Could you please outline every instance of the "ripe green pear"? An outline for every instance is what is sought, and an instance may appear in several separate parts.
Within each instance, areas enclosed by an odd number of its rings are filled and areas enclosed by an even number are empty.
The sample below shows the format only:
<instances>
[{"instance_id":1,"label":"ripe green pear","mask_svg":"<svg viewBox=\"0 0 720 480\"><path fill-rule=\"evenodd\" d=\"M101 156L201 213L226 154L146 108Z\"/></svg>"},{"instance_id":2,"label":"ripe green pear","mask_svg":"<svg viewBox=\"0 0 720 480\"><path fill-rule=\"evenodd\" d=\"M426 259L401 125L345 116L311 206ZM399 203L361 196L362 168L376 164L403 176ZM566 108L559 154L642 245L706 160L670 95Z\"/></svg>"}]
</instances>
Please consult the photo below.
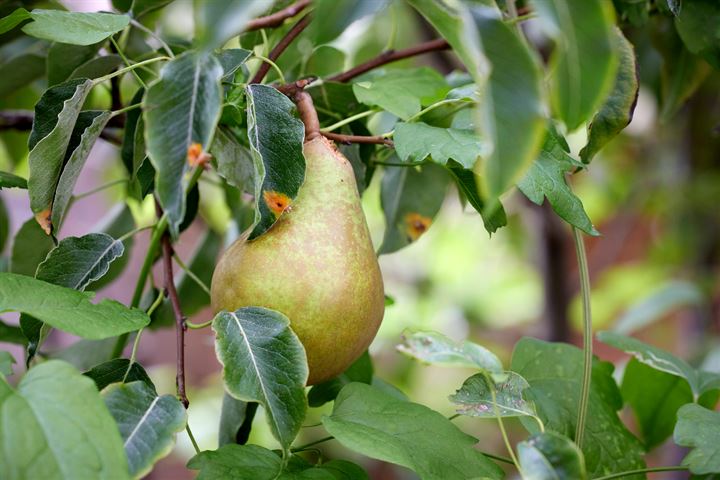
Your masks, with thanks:
<instances>
[{"instance_id":1,"label":"ripe green pear","mask_svg":"<svg viewBox=\"0 0 720 480\"><path fill-rule=\"evenodd\" d=\"M365 351L375 336L384 314L384 294L383 281L361 204L352 168L347 159L325 137L319 136L305 143L306 178L290 208L277 203L285 210L277 221L266 233L251 241L237 240L224 254L215 269L211 290L213 311L232 311L245 306L261 306L279 311L290 319L291 327L305 347L309 366L308 385L323 382L340 374ZM264 200L269 203L276 199L266 194Z\"/></svg>"}]
</instances>

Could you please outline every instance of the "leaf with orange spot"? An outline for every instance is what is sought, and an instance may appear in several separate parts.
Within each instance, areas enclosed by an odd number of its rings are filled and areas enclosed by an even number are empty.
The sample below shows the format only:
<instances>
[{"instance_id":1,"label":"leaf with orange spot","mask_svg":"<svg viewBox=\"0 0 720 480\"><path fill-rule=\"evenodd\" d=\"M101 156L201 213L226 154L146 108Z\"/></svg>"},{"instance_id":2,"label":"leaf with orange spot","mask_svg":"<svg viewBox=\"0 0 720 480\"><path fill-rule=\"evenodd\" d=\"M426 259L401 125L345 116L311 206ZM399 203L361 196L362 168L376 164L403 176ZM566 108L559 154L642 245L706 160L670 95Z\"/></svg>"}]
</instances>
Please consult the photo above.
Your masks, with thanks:
<instances>
[{"instance_id":1,"label":"leaf with orange spot","mask_svg":"<svg viewBox=\"0 0 720 480\"><path fill-rule=\"evenodd\" d=\"M52 227L51 218L51 208L46 209L41 211L35 214L35 219L40 226L47 235L51 234Z\"/></svg>"},{"instance_id":2,"label":"leaf with orange spot","mask_svg":"<svg viewBox=\"0 0 720 480\"><path fill-rule=\"evenodd\" d=\"M288 196L282 193L274 191L269 191L267 190L263 192L263 198L270 211L275 215L275 218L277 218L283 213L290 208L290 205L292 201Z\"/></svg>"},{"instance_id":3,"label":"leaf with orange spot","mask_svg":"<svg viewBox=\"0 0 720 480\"><path fill-rule=\"evenodd\" d=\"M192 167L203 166L209 162L211 155L204 151L202 145L199 143L193 143L188 147L187 156L187 160L188 164Z\"/></svg>"},{"instance_id":4,"label":"leaf with orange spot","mask_svg":"<svg viewBox=\"0 0 720 480\"><path fill-rule=\"evenodd\" d=\"M409 238L413 241L415 241L428 230L432 222L431 218L422 215L416 212L410 212L405 217L405 230Z\"/></svg>"}]
</instances>

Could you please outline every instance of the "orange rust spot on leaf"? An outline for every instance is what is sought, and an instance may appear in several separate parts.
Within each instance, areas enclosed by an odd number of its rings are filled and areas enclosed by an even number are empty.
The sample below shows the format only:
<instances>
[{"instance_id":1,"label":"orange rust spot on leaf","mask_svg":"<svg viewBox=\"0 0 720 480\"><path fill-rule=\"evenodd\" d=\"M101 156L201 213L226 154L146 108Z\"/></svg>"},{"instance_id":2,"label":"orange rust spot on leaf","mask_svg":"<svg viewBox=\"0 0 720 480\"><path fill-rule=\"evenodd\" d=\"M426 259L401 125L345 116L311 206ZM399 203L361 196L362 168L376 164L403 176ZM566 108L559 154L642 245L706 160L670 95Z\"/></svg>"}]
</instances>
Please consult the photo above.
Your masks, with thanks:
<instances>
[{"instance_id":1,"label":"orange rust spot on leaf","mask_svg":"<svg viewBox=\"0 0 720 480\"><path fill-rule=\"evenodd\" d=\"M51 215L51 208L47 208L35 214L34 218L38 223L46 234L50 235L52 230Z\"/></svg>"},{"instance_id":2,"label":"orange rust spot on leaf","mask_svg":"<svg viewBox=\"0 0 720 480\"><path fill-rule=\"evenodd\" d=\"M275 216L277 218L284 212L290 210L291 199L286 195L282 193L274 191L264 191L263 196L265 203Z\"/></svg>"},{"instance_id":3,"label":"orange rust spot on leaf","mask_svg":"<svg viewBox=\"0 0 720 480\"><path fill-rule=\"evenodd\" d=\"M430 218L415 212L411 212L405 216L406 233L411 240L415 241L428 230L432 222Z\"/></svg>"},{"instance_id":4,"label":"orange rust spot on leaf","mask_svg":"<svg viewBox=\"0 0 720 480\"><path fill-rule=\"evenodd\" d=\"M205 166L208 162L211 157L211 155L203 151L202 145L199 143L193 143L188 147L187 156L187 160L189 165L193 167L200 166Z\"/></svg>"}]
</instances>

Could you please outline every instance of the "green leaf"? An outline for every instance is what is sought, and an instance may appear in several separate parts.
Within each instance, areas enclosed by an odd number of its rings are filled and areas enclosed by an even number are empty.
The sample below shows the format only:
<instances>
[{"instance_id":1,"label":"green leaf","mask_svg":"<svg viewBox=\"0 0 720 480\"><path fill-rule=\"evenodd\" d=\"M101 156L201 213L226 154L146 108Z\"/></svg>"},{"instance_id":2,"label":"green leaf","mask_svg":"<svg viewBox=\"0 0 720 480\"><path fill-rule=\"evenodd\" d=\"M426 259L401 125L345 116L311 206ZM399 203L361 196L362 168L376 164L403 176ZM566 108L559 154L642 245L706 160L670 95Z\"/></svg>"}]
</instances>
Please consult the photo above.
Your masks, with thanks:
<instances>
[{"instance_id":1,"label":"green leaf","mask_svg":"<svg viewBox=\"0 0 720 480\"><path fill-rule=\"evenodd\" d=\"M195 480L239 480L243 479L264 480L272 480L277 478L282 466L282 461L280 457L271 451L257 445L226 445L216 450L204 451L198 454L189 461L187 465L189 469L200 471Z\"/></svg>"},{"instance_id":2,"label":"green leaf","mask_svg":"<svg viewBox=\"0 0 720 480\"><path fill-rule=\"evenodd\" d=\"M534 0L533 4L543 26L547 32L557 43L551 61L550 87L552 106L555 113L565 124L570 132L575 130L599 108L612 87L618 62L613 32L614 16L612 4L603 0L585 0L580 2L568 0Z\"/></svg>"},{"instance_id":3,"label":"green leaf","mask_svg":"<svg viewBox=\"0 0 720 480\"><path fill-rule=\"evenodd\" d=\"M101 391L106 387L111 384L119 382L130 382L141 381L145 383L150 390L156 395L155 386L142 366L134 361L131 366L129 359L121 358L116 358L95 366L82 374L94 380L98 390Z\"/></svg>"},{"instance_id":4,"label":"green leaf","mask_svg":"<svg viewBox=\"0 0 720 480\"><path fill-rule=\"evenodd\" d=\"M624 371L621 389L622 395L626 402L631 406L638 423L646 449L650 450L664 442L672 433L675 426L678 410L682 405L693 402L693 394L687 382L681 377L669 374L646 365L633 358L628 363Z\"/></svg>"},{"instance_id":5,"label":"green leaf","mask_svg":"<svg viewBox=\"0 0 720 480\"><path fill-rule=\"evenodd\" d=\"M381 187L381 200L385 218L386 228L382 244L379 250L380 254L392 253L406 246L420 238L428 229L443 203L449 183L449 176L442 167L432 164L425 164L419 168L399 167L386 170L383 177Z\"/></svg>"},{"instance_id":6,"label":"green leaf","mask_svg":"<svg viewBox=\"0 0 720 480\"><path fill-rule=\"evenodd\" d=\"M684 459L682 465L688 467L692 473L699 475L713 473L720 473L720 413L709 410L698 405L690 403L682 407L678 412L678 420L673 437L676 444L693 449Z\"/></svg>"},{"instance_id":7,"label":"green leaf","mask_svg":"<svg viewBox=\"0 0 720 480\"><path fill-rule=\"evenodd\" d=\"M132 231L135 227L135 221L131 211L127 204L120 203L107 212L103 221L101 224L93 228L94 231L102 232L114 238L118 238L123 236ZM110 265L108 270L104 275L87 286L87 290L94 291L98 291L118 278L128 264L130 259L133 245L133 236L129 236L122 242L124 253L122 256L116 258Z\"/></svg>"},{"instance_id":8,"label":"green leaf","mask_svg":"<svg viewBox=\"0 0 720 480\"><path fill-rule=\"evenodd\" d=\"M359 113L366 108L358 101L353 92L353 86L349 84L327 81L329 82L317 82L321 85L313 85L307 89L313 98L314 105L319 109L318 113L322 115L323 110L334 112L343 117L348 117L354 114ZM337 117L332 117L335 122Z\"/></svg>"},{"instance_id":9,"label":"green leaf","mask_svg":"<svg viewBox=\"0 0 720 480\"><path fill-rule=\"evenodd\" d=\"M469 12L464 5L458 2L448 5L445 1L429 0L407 0L411 5L426 18L439 33L447 41L463 63L478 86L484 86L490 71L490 67L482 48L476 26Z\"/></svg>"},{"instance_id":10,"label":"green leaf","mask_svg":"<svg viewBox=\"0 0 720 480\"><path fill-rule=\"evenodd\" d=\"M256 401L263 405L271 431L284 449L288 449L301 427L307 407L304 389L308 375L308 371L304 348L289 326L289 320L279 312L259 307L247 307L231 312L220 312L213 321L213 329L216 334L216 352L223 367L223 376L227 391L235 398L245 401Z\"/></svg>"},{"instance_id":11,"label":"green leaf","mask_svg":"<svg viewBox=\"0 0 720 480\"><path fill-rule=\"evenodd\" d=\"M70 74L69 78L88 78L95 79L106 75L114 71L119 66L124 63L121 56L114 54L107 54L91 59L80 65Z\"/></svg>"},{"instance_id":12,"label":"green leaf","mask_svg":"<svg viewBox=\"0 0 720 480\"><path fill-rule=\"evenodd\" d=\"M358 101L370 106L377 106L405 120L420 112L422 105L427 105L443 98L449 89L443 77L434 70L425 67L414 69L391 70L382 75L369 80L360 81L353 84L353 91Z\"/></svg>"},{"instance_id":13,"label":"green leaf","mask_svg":"<svg viewBox=\"0 0 720 480\"><path fill-rule=\"evenodd\" d=\"M8 325L1 321L0 322L0 342L11 343L21 345L27 345L27 340L20 327Z\"/></svg>"},{"instance_id":14,"label":"green leaf","mask_svg":"<svg viewBox=\"0 0 720 480\"><path fill-rule=\"evenodd\" d=\"M481 137L491 152L477 163L474 170L480 176L482 196L494 200L523 177L541 148L544 130L543 101L541 86L541 71L535 56L514 30L504 23L495 9L479 7L472 11L481 36L484 51L493 66L479 105L479 129Z\"/></svg>"},{"instance_id":15,"label":"green leaf","mask_svg":"<svg viewBox=\"0 0 720 480\"><path fill-rule=\"evenodd\" d=\"M16 363L15 358L9 352L5 351L0 351L0 376L5 376L5 377L13 375L13 369L12 365Z\"/></svg>"},{"instance_id":16,"label":"green leaf","mask_svg":"<svg viewBox=\"0 0 720 480\"><path fill-rule=\"evenodd\" d=\"M481 477L502 478L502 471L473 447L478 441L461 431L450 421L440 414L422 405L401 400L368 385L360 383L352 383L343 388L335 401L332 414L322 419L325 428L344 446L369 457L407 467L414 471L424 480L455 480Z\"/></svg>"},{"instance_id":17,"label":"green leaf","mask_svg":"<svg viewBox=\"0 0 720 480\"><path fill-rule=\"evenodd\" d=\"M330 401L334 401L337 396L344 386L353 382L359 382L367 384L372 384L374 370L369 353L366 351L344 372L337 377L322 383L313 386L308 394L309 407L319 407Z\"/></svg>"},{"instance_id":18,"label":"green leaf","mask_svg":"<svg viewBox=\"0 0 720 480\"><path fill-rule=\"evenodd\" d=\"M89 339L101 339L136 330L149 324L149 319L145 313L136 309L129 309L117 301L105 299L96 304L89 302L95 295L58 286L29 277L10 273L0 273L0 312L16 311L28 314L60 330Z\"/></svg>"},{"instance_id":19,"label":"green leaf","mask_svg":"<svg viewBox=\"0 0 720 480\"><path fill-rule=\"evenodd\" d=\"M585 211L581 201L571 190L565 178L566 173L571 172L583 165L570 156L564 149L555 133L551 132L547 137L539 155L523 179L518 182L517 186L527 198L538 205L542 205L543 201L547 198L556 214L572 225L593 236L599 235Z\"/></svg>"},{"instance_id":20,"label":"green leaf","mask_svg":"<svg viewBox=\"0 0 720 480\"><path fill-rule=\"evenodd\" d=\"M45 91L36 105L32 131L29 140L29 165L30 173L28 181L31 208L38 222L49 235L52 227L50 215L57 185L61 175L66 154L81 108L94 83L88 79L75 79L53 87Z\"/></svg>"},{"instance_id":21,"label":"green leaf","mask_svg":"<svg viewBox=\"0 0 720 480\"><path fill-rule=\"evenodd\" d=\"M54 226L60 227L71 199L72 192L92 148L112 114L106 111L82 111L79 115L71 136L66 156L66 160L56 188L52 206L51 220Z\"/></svg>"},{"instance_id":22,"label":"green leaf","mask_svg":"<svg viewBox=\"0 0 720 480\"><path fill-rule=\"evenodd\" d=\"M211 150L217 173L231 185L256 197L260 193L265 170L260 156L253 156L249 148L240 144L233 132L224 128L218 128Z\"/></svg>"},{"instance_id":23,"label":"green leaf","mask_svg":"<svg viewBox=\"0 0 720 480\"><path fill-rule=\"evenodd\" d=\"M675 26L679 35L687 48L690 52L701 57L716 69L720 67L720 4L712 0L683 1L675 19Z\"/></svg>"},{"instance_id":24,"label":"green leaf","mask_svg":"<svg viewBox=\"0 0 720 480\"><path fill-rule=\"evenodd\" d=\"M89 370L101 363L107 361L114 349L116 342L116 338L108 338L100 340L90 340L82 339L75 342L65 348L46 354L51 358L65 361L82 370Z\"/></svg>"},{"instance_id":25,"label":"green leaf","mask_svg":"<svg viewBox=\"0 0 720 480\"><path fill-rule=\"evenodd\" d=\"M465 380L461 388L454 394L449 397L450 401L456 406L457 413L469 416L488 418L503 417L517 417L528 416L537 418L537 413L532 402L523 399L523 391L529 387L528 382L515 372L504 372L505 379L500 379L500 374L494 375L497 380L491 378L482 373L474 375ZM489 384L491 379L495 385ZM493 389L495 394L493 399Z\"/></svg>"},{"instance_id":26,"label":"green leaf","mask_svg":"<svg viewBox=\"0 0 720 480\"><path fill-rule=\"evenodd\" d=\"M0 70L4 73L0 79L0 95L4 98L18 90L29 85L34 81L44 75L46 62L45 57L36 53L24 53L16 56L0 64Z\"/></svg>"},{"instance_id":27,"label":"green leaf","mask_svg":"<svg viewBox=\"0 0 720 480\"><path fill-rule=\"evenodd\" d=\"M46 257L49 252L54 248L54 244L51 238L45 234L39 225L35 220L31 219L24 223L14 237L10 265L10 271L19 274L34 277L38 266Z\"/></svg>"},{"instance_id":28,"label":"green leaf","mask_svg":"<svg viewBox=\"0 0 720 480\"><path fill-rule=\"evenodd\" d=\"M252 51L239 48L222 49L217 55L217 58L223 69L223 79L232 79L235 73L241 66L245 64L246 60L252 55Z\"/></svg>"},{"instance_id":29,"label":"green leaf","mask_svg":"<svg viewBox=\"0 0 720 480\"><path fill-rule=\"evenodd\" d=\"M127 464L123 450L123 444L114 421L108 412L92 380L83 376L68 363L52 360L33 367L23 378L14 391L4 380L0 379L0 420L3 425L0 435L0 471L4 479L16 480L41 478L45 480L105 479L110 480L128 479Z\"/></svg>"},{"instance_id":30,"label":"green leaf","mask_svg":"<svg viewBox=\"0 0 720 480\"><path fill-rule=\"evenodd\" d=\"M526 399L534 402L537 411L547 431L553 431L572 439L576 428L577 410L581 388L583 364L583 351L573 346L559 343L552 343L530 338L523 338L516 344L513 352L511 369L525 378L531 386L523 393ZM639 441L629 432L616 413L622 406L622 398L612 375L613 367L611 363L595 361L593 365L587 420L584 436L583 448L588 474L593 477L644 468L643 451ZM522 416L520 419L528 429L537 427Z\"/></svg>"},{"instance_id":31,"label":"green leaf","mask_svg":"<svg viewBox=\"0 0 720 480\"><path fill-rule=\"evenodd\" d=\"M27 189L27 181L21 177L8 172L4 172L0 171L0 191L3 188L16 188Z\"/></svg>"},{"instance_id":32,"label":"green leaf","mask_svg":"<svg viewBox=\"0 0 720 480\"><path fill-rule=\"evenodd\" d=\"M391 0L344 0L340 2L333 0L315 0L313 4L314 10L322 15L307 28L307 37L316 45L327 44L342 34L353 22L362 20L367 21L369 16L381 13Z\"/></svg>"},{"instance_id":33,"label":"green leaf","mask_svg":"<svg viewBox=\"0 0 720 480\"><path fill-rule=\"evenodd\" d=\"M144 123L141 109L132 109L126 113L125 129L121 149L121 157L124 165L130 175L130 182L128 190L132 196L141 201L148 192L142 187L142 174L145 169L150 177L155 177L155 171L151 164L147 159L144 132ZM136 104L141 102L145 93L145 89L141 88L136 91L130 103ZM152 185L153 181L151 178L150 182Z\"/></svg>"},{"instance_id":34,"label":"green leaf","mask_svg":"<svg viewBox=\"0 0 720 480\"><path fill-rule=\"evenodd\" d=\"M199 45L208 50L220 47L229 40L243 31L247 22L265 11L270 3L265 0L226 0L222 2L197 2L197 10L195 14L196 22L196 39Z\"/></svg>"},{"instance_id":35,"label":"green leaf","mask_svg":"<svg viewBox=\"0 0 720 480\"><path fill-rule=\"evenodd\" d=\"M209 229L208 229L187 264L188 269L208 287L211 282L212 276L223 242L221 236ZM210 297L207 292L198 285L185 271L181 269L175 277L175 282L183 313L188 316L193 315L210 304ZM168 326L174 323L173 309L170 302L167 298L152 315L152 326Z\"/></svg>"},{"instance_id":36,"label":"green leaf","mask_svg":"<svg viewBox=\"0 0 720 480\"><path fill-rule=\"evenodd\" d=\"M23 8L18 8L10 14L0 19L0 34L3 34L11 30L21 23L27 20L31 19L30 12Z\"/></svg>"},{"instance_id":37,"label":"green leaf","mask_svg":"<svg viewBox=\"0 0 720 480\"><path fill-rule=\"evenodd\" d=\"M224 393L220 418L218 436L218 443L219 447L229 444L244 444L247 442L255 415L259 404L256 402L246 402L236 399L227 393Z\"/></svg>"},{"instance_id":38,"label":"green leaf","mask_svg":"<svg viewBox=\"0 0 720 480\"><path fill-rule=\"evenodd\" d=\"M421 123L406 123L400 122L395 127L393 138L397 155L404 161L424 161L429 155L435 163L446 165L451 158L467 169L472 169L478 159L482 154L482 143L476 132L451 128L440 128Z\"/></svg>"},{"instance_id":39,"label":"green leaf","mask_svg":"<svg viewBox=\"0 0 720 480\"><path fill-rule=\"evenodd\" d=\"M89 45L73 45L65 43L53 43L48 50L47 59L47 70L48 86L53 86L73 78L82 78L80 77L71 75L77 68L94 58L103 44L97 43Z\"/></svg>"},{"instance_id":40,"label":"green leaf","mask_svg":"<svg viewBox=\"0 0 720 480\"><path fill-rule=\"evenodd\" d=\"M608 331L604 331L597 334L597 338L604 343L632 355L641 362L657 370L681 377L687 380L694 395L698 396L708 390L719 387L713 384L712 375L720 381L720 374L714 374L697 370L683 360L668 352L631 337Z\"/></svg>"},{"instance_id":41,"label":"green leaf","mask_svg":"<svg viewBox=\"0 0 720 480\"><path fill-rule=\"evenodd\" d=\"M639 90L639 80L634 49L632 45L623 35L619 28L614 28L614 37L619 56L619 62L614 85L607 98L588 126L588 143L580 152L580 157L584 163L589 163L597 152L607 143L624 129L631 122L636 103Z\"/></svg>"},{"instance_id":42,"label":"green leaf","mask_svg":"<svg viewBox=\"0 0 720 480\"><path fill-rule=\"evenodd\" d=\"M495 374L502 374L504 370L501 362L497 356L482 346L466 340L457 342L437 332L431 331L417 331L407 330L402 335L403 343L396 347L399 351L424 363L437 365L466 367L481 370Z\"/></svg>"},{"instance_id":43,"label":"green leaf","mask_svg":"<svg viewBox=\"0 0 720 480\"><path fill-rule=\"evenodd\" d=\"M465 169L454 162L449 162L447 166L450 173L460 193L473 207L482 217L485 229L489 234L493 234L500 228L507 225L507 220L506 213L501 203L497 202L497 208L486 208L485 203L479 195L480 189L480 178L470 169Z\"/></svg>"},{"instance_id":44,"label":"green leaf","mask_svg":"<svg viewBox=\"0 0 720 480\"><path fill-rule=\"evenodd\" d=\"M187 159L190 146L198 143L204 152L208 151L221 112L222 94L220 83L222 68L214 55L190 50L167 63L161 71L159 80L150 86L143 99L143 114L147 152L156 172L155 182L157 197L168 219L171 233L176 237L185 212L186 185L185 174L189 167Z\"/></svg>"},{"instance_id":45,"label":"green leaf","mask_svg":"<svg viewBox=\"0 0 720 480\"><path fill-rule=\"evenodd\" d=\"M36 278L40 280L73 289L83 291L88 284L104 275L108 270L110 263L123 254L124 249L122 243L103 233L92 233L81 237L68 237L61 240L57 247L50 251L46 259L38 266Z\"/></svg>"},{"instance_id":46,"label":"green leaf","mask_svg":"<svg viewBox=\"0 0 720 480\"><path fill-rule=\"evenodd\" d=\"M135 478L141 478L150 472L155 462L169 454L175 442L175 434L183 430L187 422L187 415L184 407L178 399L171 395L159 395L142 380L128 383L113 383L102 391L105 404L119 427L128 461L130 474Z\"/></svg>"},{"instance_id":47,"label":"green leaf","mask_svg":"<svg viewBox=\"0 0 720 480\"><path fill-rule=\"evenodd\" d=\"M588 478L582 453L578 447L568 438L553 432L544 432L531 436L528 440L521 442L517 445L519 463L527 479L534 480L584 480Z\"/></svg>"},{"instance_id":48,"label":"green leaf","mask_svg":"<svg viewBox=\"0 0 720 480\"><path fill-rule=\"evenodd\" d=\"M132 4L130 10L133 14L134 18L138 18L146 14L164 7L174 0L132 0Z\"/></svg>"},{"instance_id":49,"label":"green leaf","mask_svg":"<svg viewBox=\"0 0 720 480\"><path fill-rule=\"evenodd\" d=\"M256 223L249 238L253 239L265 232L273 225L277 218L263 199L266 192L273 192L286 197L292 202L296 197L305 175L305 160L302 152L304 137L304 127L301 121L295 117L296 108L289 99L274 88L266 85L253 84L246 87L248 132L250 147L258 172L260 161L264 166L262 185L262 193L255 196L256 212ZM258 191L256 182L254 191Z\"/></svg>"},{"instance_id":50,"label":"green leaf","mask_svg":"<svg viewBox=\"0 0 720 480\"><path fill-rule=\"evenodd\" d=\"M96 43L125 28L129 23L129 17L125 15L120 15L108 13L100 13L70 12L59 10L35 9L29 14L33 21L22 27L23 32L34 37L52 41L77 45L88 45Z\"/></svg>"}]
</instances>

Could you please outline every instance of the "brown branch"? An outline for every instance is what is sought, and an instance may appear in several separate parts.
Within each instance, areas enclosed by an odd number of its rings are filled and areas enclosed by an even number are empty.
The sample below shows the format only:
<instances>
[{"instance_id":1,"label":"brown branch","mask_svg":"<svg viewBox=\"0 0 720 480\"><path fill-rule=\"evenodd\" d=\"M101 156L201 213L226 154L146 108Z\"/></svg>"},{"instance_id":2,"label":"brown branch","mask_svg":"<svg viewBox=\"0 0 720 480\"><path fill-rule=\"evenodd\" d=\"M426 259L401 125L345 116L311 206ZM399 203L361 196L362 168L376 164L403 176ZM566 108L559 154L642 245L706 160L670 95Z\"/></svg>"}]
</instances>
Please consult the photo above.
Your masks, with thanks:
<instances>
[{"instance_id":1,"label":"brown branch","mask_svg":"<svg viewBox=\"0 0 720 480\"><path fill-rule=\"evenodd\" d=\"M273 28L281 25L284 21L297 15L311 4L311 0L300 0L285 8L274 13L263 17L260 17L250 21L245 28L245 32L268 28Z\"/></svg>"},{"instance_id":2,"label":"brown branch","mask_svg":"<svg viewBox=\"0 0 720 480\"><path fill-rule=\"evenodd\" d=\"M185 383L185 344L184 339L187 326L182 311L177 291L174 282L173 269L172 262L173 250L168 232L162 236L163 265L165 286L166 292L170 300L173 310L176 326L176 377L177 393L180 400L187 409L189 402L186 394Z\"/></svg>"},{"instance_id":3,"label":"brown branch","mask_svg":"<svg viewBox=\"0 0 720 480\"><path fill-rule=\"evenodd\" d=\"M287 48L304 29L310 24L311 18L310 14L307 14L295 24L271 51L268 58L274 62ZM264 61L256 74L253 78L250 83L261 83L270 68L270 64Z\"/></svg>"},{"instance_id":4,"label":"brown branch","mask_svg":"<svg viewBox=\"0 0 720 480\"><path fill-rule=\"evenodd\" d=\"M32 111L24 110L5 110L0 112L0 131L8 130L27 131L31 130L33 125L34 115ZM114 127L121 127L122 120L118 116L110 119L106 128L102 130L100 137L109 142L119 146L122 144L122 138L118 137L113 131Z\"/></svg>"},{"instance_id":5,"label":"brown branch","mask_svg":"<svg viewBox=\"0 0 720 480\"><path fill-rule=\"evenodd\" d=\"M390 139L380 136L369 136L347 135L321 131L320 133L327 138L340 143L347 144L355 143L364 144L382 144L392 148L394 144Z\"/></svg>"},{"instance_id":6,"label":"brown branch","mask_svg":"<svg viewBox=\"0 0 720 480\"><path fill-rule=\"evenodd\" d=\"M345 72L332 76L327 80L344 83L364 73L383 65L414 56L430 52L448 49L451 47L445 39L436 39L402 50L397 51L393 50L386 51L374 58Z\"/></svg>"}]
</instances>

